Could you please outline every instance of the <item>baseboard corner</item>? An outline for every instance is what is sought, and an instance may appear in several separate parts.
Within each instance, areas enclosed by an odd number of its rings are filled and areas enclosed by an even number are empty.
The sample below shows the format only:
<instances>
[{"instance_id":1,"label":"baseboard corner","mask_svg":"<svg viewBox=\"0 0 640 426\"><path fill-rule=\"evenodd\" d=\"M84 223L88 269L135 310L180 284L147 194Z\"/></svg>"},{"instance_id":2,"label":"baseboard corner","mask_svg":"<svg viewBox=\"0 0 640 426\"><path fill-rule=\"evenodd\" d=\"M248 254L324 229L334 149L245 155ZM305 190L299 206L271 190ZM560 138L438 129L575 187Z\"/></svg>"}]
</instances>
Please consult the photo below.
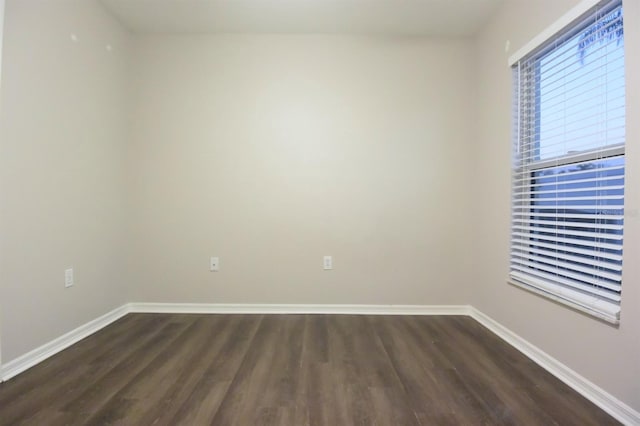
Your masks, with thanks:
<instances>
[{"instance_id":1,"label":"baseboard corner","mask_svg":"<svg viewBox=\"0 0 640 426\"><path fill-rule=\"evenodd\" d=\"M498 336L549 372L616 419L625 425L640 425L640 413L556 359L539 348L518 335L492 318L470 305L470 316Z\"/></svg>"},{"instance_id":2,"label":"baseboard corner","mask_svg":"<svg viewBox=\"0 0 640 426\"><path fill-rule=\"evenodd\" d=\"M6 381L34 366L74 344L79 341L91 335L129 313L129 304L124 304L95 319L88 322L67 333L8 362L0 365L0 382Z\"/></svg>"}]
</instances>

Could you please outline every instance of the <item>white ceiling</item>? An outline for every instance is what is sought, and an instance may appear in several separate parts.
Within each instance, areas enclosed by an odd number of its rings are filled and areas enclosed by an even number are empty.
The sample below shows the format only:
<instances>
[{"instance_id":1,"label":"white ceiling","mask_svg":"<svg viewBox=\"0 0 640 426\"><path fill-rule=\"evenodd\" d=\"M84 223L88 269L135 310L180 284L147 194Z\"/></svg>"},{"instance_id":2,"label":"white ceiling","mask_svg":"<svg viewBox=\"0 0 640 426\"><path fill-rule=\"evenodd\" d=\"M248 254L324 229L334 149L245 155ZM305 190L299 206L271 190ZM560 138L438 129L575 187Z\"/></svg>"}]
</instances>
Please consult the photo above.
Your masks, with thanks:
<instances>
[{"instance_id":1,"label":"white ceiling","mask_svg":"<svg viewBox=\"0 0 640 426\"><path fill-rule=\"evenodd\" d=\"M100 0L114 16L130 30L137 33L329 33L392 35L420 35L454 37L471 35L478 31L503 0Z\"/></svg>"}]
</instances>

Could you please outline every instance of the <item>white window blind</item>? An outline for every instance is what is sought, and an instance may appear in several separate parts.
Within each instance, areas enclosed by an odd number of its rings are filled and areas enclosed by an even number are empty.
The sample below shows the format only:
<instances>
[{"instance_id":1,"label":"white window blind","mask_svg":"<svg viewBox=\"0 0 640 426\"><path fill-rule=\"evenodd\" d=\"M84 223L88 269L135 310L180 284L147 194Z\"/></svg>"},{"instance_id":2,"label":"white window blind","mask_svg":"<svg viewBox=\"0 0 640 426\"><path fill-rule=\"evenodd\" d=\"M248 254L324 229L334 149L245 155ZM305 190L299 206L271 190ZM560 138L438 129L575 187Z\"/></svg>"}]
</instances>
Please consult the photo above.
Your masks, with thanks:
<instances>
[{"instance_id":1,"label":"white window blind","mask_svg":"<svg viewBox=\"0 0 640 426\"><path fill-rule=\"evenodd\" d=\"M514 161L512 185L512 220L510 266L510 282L612 322L619 322L622 287L622 251L624 214L625 124L624 39L622 5L620 1L606 1L599 3L529 54L524 55L513 65L514 85Z\"/></svg>"}]
</instances>

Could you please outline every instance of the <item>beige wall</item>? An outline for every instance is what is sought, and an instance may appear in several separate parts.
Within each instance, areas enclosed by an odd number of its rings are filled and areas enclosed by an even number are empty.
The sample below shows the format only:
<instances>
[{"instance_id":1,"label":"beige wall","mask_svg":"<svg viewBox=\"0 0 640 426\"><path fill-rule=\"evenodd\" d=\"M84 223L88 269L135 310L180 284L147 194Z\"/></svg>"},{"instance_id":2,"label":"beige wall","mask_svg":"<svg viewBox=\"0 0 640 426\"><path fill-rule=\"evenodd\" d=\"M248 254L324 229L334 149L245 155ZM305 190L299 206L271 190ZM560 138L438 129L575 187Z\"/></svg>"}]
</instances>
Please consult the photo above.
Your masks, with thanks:
<instances>
[{"instance_id":1,"label":"beige wall","mask_svg":"<svg viewBox=\"0 0 640 426\"><path fill-rule=\"evenodd\" d=\"M625 252L622 317L620 327L616 328L507 284L510 211L511 120L511 74L506 62L508 57L579 1L546 0L533 2L515 1L507 2L475 41L479 88L477 94L477 124L478 136L475 152L476 187L484 190L475 192L476 218L474 280L467 300L474 306L636 409L640 410L640 307L639 264L640 255L640 148L636 142L640 137L639 107L640 79L640 18L638 1L625 2L625 39L628 111L627 140L626 214L624 248ZM509 39L511 50L505 53L505 43Z\"/></svg>"},{"instance_id":2,"label":"beige wall","mask_svg":"<svg viewBox=\"0 0 640 426\"><path fill-rule=\"evenodd\" d=\"M461 283L467 278L463 267L467 233L469 155L471 66L467 41L441 41L416 38L377 38L338 36L136 36L133 58L133 127L130 156L132 206L131 243L132 300L150 302L408 304L454 304L466 301ZM209 273L208 261L211 254L221 257L221 272ZM322 271L322 255L334 255L334 271Z\"/></svg>"},{"instance_id":3,"label":"beige wall","mask_svg":"<svg viewBox=\"0 0 640 426\"><path fill-rule=\"evenodd\" d=\"M123 229L125 114L125 58L127 35L96 3L83 0L9 0L6 5L3 58L2 117L0 148L1 215L0 220L0 280L2 359L7 362L125 303L122 266ZM64 289L64 269L74 267L76 286ZM77 34L78 42L71 41L71 33ZM114 48L110 53L105 47L108 43Z\"/></svg>"},{"instance_id":4,"label":"beige wall","mask_svg":"<svg viewBox=\"0 0 640 426\"><path fill-rule=\"evenodd\" d=\"M4 22L5 0L0 0L0 89L1 91L2 71L2 48L3 44ZM1 337L2 323L2 299L0 299L0 366L2 363L2 341ZM1 101L0 103L0 127L2 122L1 105ZM3 254L0 250L0 259L2 258ZM2 184L0 181L0 189ZM1 138L0 141L1 144Z\"/></svg>"}]
</instances>

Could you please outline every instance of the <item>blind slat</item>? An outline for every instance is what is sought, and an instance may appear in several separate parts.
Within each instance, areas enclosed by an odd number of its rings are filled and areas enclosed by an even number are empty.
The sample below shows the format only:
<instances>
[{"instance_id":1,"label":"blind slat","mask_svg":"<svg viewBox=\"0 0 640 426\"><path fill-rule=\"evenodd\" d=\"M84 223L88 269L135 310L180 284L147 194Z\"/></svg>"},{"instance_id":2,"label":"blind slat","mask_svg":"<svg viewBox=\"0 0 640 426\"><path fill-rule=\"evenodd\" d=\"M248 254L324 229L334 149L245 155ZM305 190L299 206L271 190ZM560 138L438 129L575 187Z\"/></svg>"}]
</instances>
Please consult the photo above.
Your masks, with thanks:
<instances>
[{"instance_id":1,"label":"blind slat","mask_svg":"<svg viewBox=\"0 0 640 426\"><path fill-rule=\"evenodd\" d=\"M621 275L599 270L597 274L593 273L589 268L585 268L575 263L571 263L563 262L557 259L550 259L534 255L530 255L523 257L516 254L514 257L514 262L524 266L527 266L553 273L561 273L567 277L616 291L621 291ZM603 279L614 281L614 284L603 280Z\"/></svg>"},{"instance_id":2,"label":"blind slat","mask_svg":"<svg viewBox=\"0 0 640 426\"><path fill-rule=\"evenodd\" d=\"M572 253L577 254L599 258L607 259L615 261L622 261L622 256L621 254L597 251L581 248L572 247L571 250ZM530 246L531 244L528 239L513 238L511 241L512 247L515 247L519 245L524 246ZM560 250L567 251L559 246L554 244L541 242L538 242L534 245L537 247L548 248L554 250Z\"/></svg>"},{"instance_id":3,"label":"blind slat","mask_svg":"<svg viewBox=\"0 0 640 426\"><path fill-rule=\"evenodd\" d=\"M540 233L535 234L519 232L512 232L511 234L517 237L523 237L528 239L532 245L535 245L535 241L540 240L567 245L586 247L593 247L597 249L610 250L622 250L621 244L603 243L605 242L597 241L583 240L575 238L565 238L561 237L544 235Z\"/></svg>"},{"instance_id":4,"label":"blind slat","mask_svg":"<svg viewBox=\"0 0 640 426\"><path fill-rule=\"evenodd\" d=\"M548 227L515 225L511 228L521 231L529 231L531 235L535 235L532 233L540 233L540 232L556 234L569 235L577 237L581 237L603 239L623 240L623 237L621 233L604 232L592 232L580 231L569 229L560 229L551 222Z\"/></svg>"},{"instance_id":5,"label":"blind slat","mask_svg":"<svg viewBox=\"0 0 640 426\"><path fill-rule=\"evenodd\" d=\"M550 257L555 257L559 259L567 260L574 262L592 265L598 268L603 268L618 271L623 271L620 262L596 260L596 256L580 257L573 255L564 253L556 249L552 250L545 250L538 247L526 246L520 246L516 244L512 248L511 255L522 257L524 253L532 253Z\"/></svg>"},{"instance_id":6,"label":"blind slat","mask_svg":"<svg viewBox=\"0 0 640 426\"><path fill-rule=\"evenodd\" d=\"M518 217L514 217L513 220L514 225L517 224L527 225L532 224L548 225L553 224L557 226L567 226L562 224L562 222L553 222L546 220L537 220L525 218ZM598 224L598 229L618 231L623 231L623 225L609 224L603 224ZM570 226L574 228L594 228L593 224L577 222L571 222Z\"/></svg>"}]
</instances>

